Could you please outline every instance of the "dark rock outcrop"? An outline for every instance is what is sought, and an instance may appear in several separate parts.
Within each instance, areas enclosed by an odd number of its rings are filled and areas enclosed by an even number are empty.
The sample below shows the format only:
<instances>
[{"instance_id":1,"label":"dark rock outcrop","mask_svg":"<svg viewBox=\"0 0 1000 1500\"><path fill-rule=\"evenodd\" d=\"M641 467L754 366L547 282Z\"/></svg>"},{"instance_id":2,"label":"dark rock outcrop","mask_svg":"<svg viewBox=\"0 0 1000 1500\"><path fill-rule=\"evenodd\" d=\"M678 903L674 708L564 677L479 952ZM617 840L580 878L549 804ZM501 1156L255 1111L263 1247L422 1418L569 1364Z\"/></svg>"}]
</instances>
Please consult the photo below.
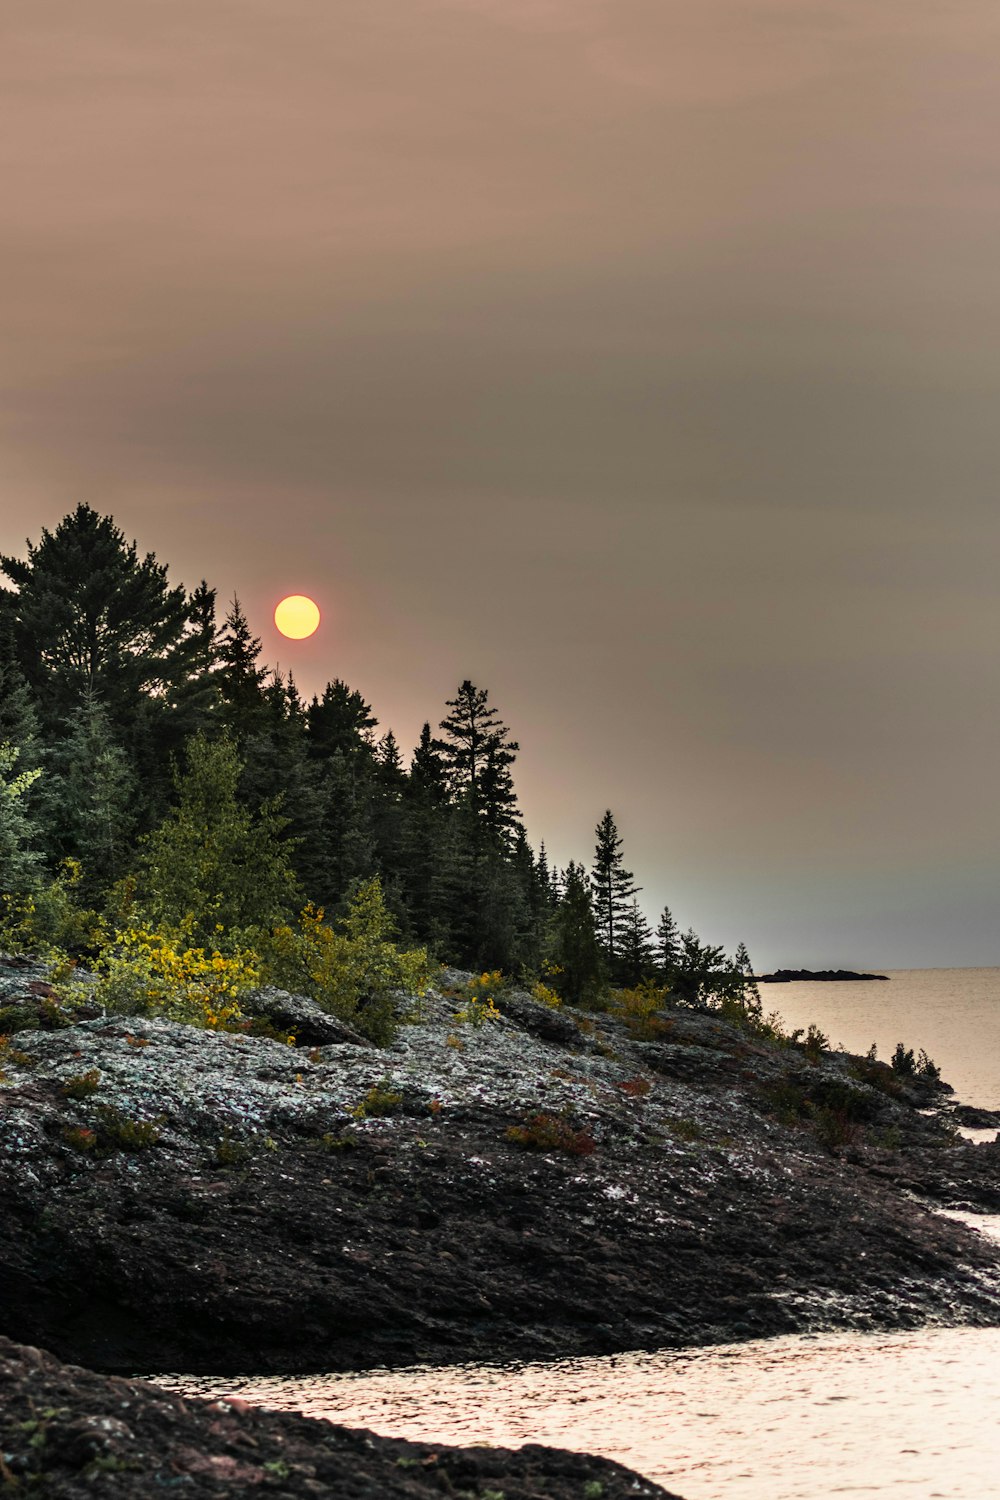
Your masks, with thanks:
<instances>
[{"instance_id":1,"label":"dark rock outcrop","mask_svg":"<svg viewBox=\"0 0 1000 1500\"><path fill-rule=\"evenodd\" d=\"M241 994L240 1007L245 1015L265 1020L277 1031L293 1036L295 1045L309 1047L343 1044L367 1046L367 1041L356 1029L329 1013L308 997L294 994L272 986L266 986Z\"/></svg>"},{"instance_id":2,"label":"dark rock outcrop","mask_svg":"<svg viewBox=\"0 0 1000 1500\"><path fill-rule=\"evenodd\" d=\"M866 973L838 969L815 971L804 969L780 969L772 973L757 976L757 983L780 983L798 981L840 982L845 981L888 981L890 976L884 974Z\"/></svg>"},{"instance_id":3,"label":"dark rock outcrop","mask_svg":"<svg viewBox=\"0 0 1000 1500\"><path fill-rule=\"evenodd\" d=\"M396 1441L322 1421L251 1408L241 1401L184 1399L144 1382L101 1377L0 1337L0 1490L58 1500L99 1494L134 1500L176 1490L190 1498L259 1495L276 1497L337 1496L339 1500L420 1500L443 1495L503 1495L508 1500L578 1500L589 1492L606 1500L677 1500L659 1486L610 1461L533 1445L514 1451L485 1447L461 1448Z\"/></svg>"},{"instance_id":4,"label":"dark rock outcrop","mask_svg":"<svg viewBox=\"0 0 1000 1500\"><path fill-rule=\"evenodd\" d=\"M984 1237L921 1206L1000 1209L1000 1149L961 1141L945 1119L920 1112L945 1096L929 1080L902 1080L885 1064L781 1044L707 1011L675 1011L629 1029L619 1018L558 1012L567 1042L539 1036L537 1012L525 1007L479 1027L456 1020L457 999L432 993L390 1049L336 1044L308 1050L146 1018L97 1018L59 1031L16 1034L0 1059L0 1330L102 1369L279 1372L503 1358L539 1358L707 1343L806 1330L1000 1322L1000 1254Z\"/></svg>"}]
</instances>

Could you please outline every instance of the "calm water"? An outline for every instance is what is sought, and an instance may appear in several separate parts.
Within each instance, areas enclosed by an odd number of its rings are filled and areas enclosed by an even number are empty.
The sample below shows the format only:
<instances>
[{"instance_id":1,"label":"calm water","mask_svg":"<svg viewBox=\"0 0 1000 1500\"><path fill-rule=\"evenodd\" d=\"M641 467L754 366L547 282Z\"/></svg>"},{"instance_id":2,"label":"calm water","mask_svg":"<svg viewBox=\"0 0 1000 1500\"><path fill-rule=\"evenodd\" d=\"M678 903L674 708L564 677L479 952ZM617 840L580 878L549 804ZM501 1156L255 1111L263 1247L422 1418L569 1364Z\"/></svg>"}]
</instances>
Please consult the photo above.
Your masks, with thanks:
<instances>
[{"instance_id":1,"label":"calm water","mask_svg":"<svg viewBox=\"0 0 1000 1500\"><path fill-rule=\"evenodd\" d=\"M934 1330L921 1333L784 1338L681 1354L619 1356L504 1368L481 1366L283 1380L178 1382L187 1393L234 1395L278 1409L298 1411L413 1439L512 1446L535 1441L609 1456L642 1472L689 1500L813 1500L838 1495L976 1500L1000 1494L1000 1330Z\"/></svg>"},{"instance_id":2,"label":"calm water","mask_svg":"<svg viewBox=\"0 0 1000 1500\"><path fill-rule=\"evenodd\" d=\"M289 1379L171 1379L165 1382L190 1393L239 1396L271 1406L431 1442L518 1444L541 1442L598 1453L630 1465L690 1500L818 1500L833 1495L969 1500L1000 1496L1000 1330L968 1329L892 1334L791 1337L682 1353L644 1354L511 1367L473 1366ZM763 987L765 1009L778 1009L791 1028L814 1021L837 1042L864 1052L874 1039L887 1058L897 1041L929 1051L964 1102L1000 1109L1000 969L896 971L889 983L776 985ZM961 1216L1000 1242L1000 1220Z\"/></svg>"},{"instance_id":3,"label":"calm water","mask_svg":"<svg viewBox=\"0 0 1000 1500\"><path fill-rule=\"evenodd\" d=\"M833 1044L843 1043L852 1052L865 1052L874 1040L881 1058L888 1061L898 1040L918 1051L922 1046L938 1065L962 1102L1000 1110L1000 968L883 971L890 976L888 981L826 983L822 982L761 985L762 1002L766 1012L777 1008L790 1030L814 1022L829 1035Z\"/></svg>"}]
</instances>

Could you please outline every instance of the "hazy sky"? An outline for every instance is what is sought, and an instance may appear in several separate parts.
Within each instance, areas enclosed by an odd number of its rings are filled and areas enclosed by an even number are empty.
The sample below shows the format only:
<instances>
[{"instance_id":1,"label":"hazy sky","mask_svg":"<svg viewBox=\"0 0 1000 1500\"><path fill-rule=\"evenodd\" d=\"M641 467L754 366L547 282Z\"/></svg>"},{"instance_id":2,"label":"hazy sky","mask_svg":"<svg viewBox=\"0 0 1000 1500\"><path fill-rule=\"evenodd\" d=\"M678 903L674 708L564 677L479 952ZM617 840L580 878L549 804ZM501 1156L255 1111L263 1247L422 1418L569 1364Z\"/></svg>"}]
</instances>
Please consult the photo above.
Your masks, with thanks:
<instances>
[{"instance_id":1,"label":"hazy sky","mask_svg":"<svg viewBox=\"0 0 1000 1500\"><path fill-rule=\"evenodd\" d=\"M758 965L1000 963L1000 704L998 700L1000 503L1000 8L991 0L185 0L5 0L0 3L0 550L15 552L82 499L111 514L182 581L239 591L267 648L310 692L334 675L359 688L407 747L464 676L486 687L524 747L515 771L529 829L560 860L591 857L595 821L611 805L652 915L665 901L712 942L746 941ZM282 592L313 593L327 616L310 644L276 643L269 611Z\"/></svg>"}]
</instances>

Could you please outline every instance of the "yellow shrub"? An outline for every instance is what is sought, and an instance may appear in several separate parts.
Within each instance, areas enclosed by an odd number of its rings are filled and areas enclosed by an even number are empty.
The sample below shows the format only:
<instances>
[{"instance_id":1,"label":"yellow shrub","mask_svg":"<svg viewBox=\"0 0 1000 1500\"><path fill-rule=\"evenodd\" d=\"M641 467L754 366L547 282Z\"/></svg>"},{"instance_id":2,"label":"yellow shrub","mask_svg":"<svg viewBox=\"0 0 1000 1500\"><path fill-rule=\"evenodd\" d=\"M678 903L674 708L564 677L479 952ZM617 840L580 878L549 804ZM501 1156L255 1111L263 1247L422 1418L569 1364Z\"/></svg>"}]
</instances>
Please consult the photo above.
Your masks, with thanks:
<instances>
[{"instance_id":1,"label":"yellow shrub","mask_svg":"<svg viewBox=\"0 0 1000 1500\"><path fill-rule=\"evenodd\" d=\"M562 1005L561 997L553 989L540 980L532 986L531 995L536 1001L554 1009L558 1008Z\"/></svg>"},{"instance_id":2,"label":"yellow shrub","mask_svg":"<svg viewBox=\"0 0 1000 1500\"><path fill-rule=\"evenodd\" d=\"M613 991L612 1002L615 1010L633 1034L642 1037L652 1037L665 1028L665 1023L658 1019L656 1013L667 1004L667 989L645 980L635 988Z\"/></svg>"},{"instance_id":3,"label":"yellow shrub","mask_svg":"<svg viewBox=\"0 0 1000 1500\"><path fill-rule=\"evenodd\" d=\"M102 976L95 998L108 1009L119 1013L159 1015L212 1029L229 1029L240 1019L239 994L260 983L259 959L253 953L239 950L227 955L188 945L183 934L167 934L138 926L116 933L114 943L103 953L98 965Z\"/></svg>"}]
</instances>

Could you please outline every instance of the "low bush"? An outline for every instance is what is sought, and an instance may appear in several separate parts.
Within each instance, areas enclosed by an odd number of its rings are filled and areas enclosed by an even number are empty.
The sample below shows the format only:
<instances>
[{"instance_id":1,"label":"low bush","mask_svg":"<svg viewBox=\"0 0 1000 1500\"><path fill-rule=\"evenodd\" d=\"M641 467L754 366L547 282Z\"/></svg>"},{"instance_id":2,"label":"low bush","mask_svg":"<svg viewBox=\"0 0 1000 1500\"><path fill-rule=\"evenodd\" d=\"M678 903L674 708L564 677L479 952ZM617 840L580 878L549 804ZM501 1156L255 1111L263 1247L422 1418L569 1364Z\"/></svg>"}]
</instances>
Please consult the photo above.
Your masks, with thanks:
<instances>
[{"instance_id":1,"label":"low bush","mask_svg":"<svg viewBox=\"0 0 1000 1500\"><path fill-rule=\"evenodd\" d=\"M657 1014L668 1004L668 990L647 979L634 988L624 988L612 992L611 1005L613 1013L623 1020L630 1033L639 1039L651 1039L665 1034L670 1028L670 1023Z\"/></svg>"},{"instance_id":2,"label":"low bush","mask_svg":"<svg viewBox=\"0 0 1000 1500\"><path fill-rule=\"evenodd\" d=\"M577 1127L564 1115L555 1115L543 1112L538 1112L528 1117L522 1124L512 1125L506 1130L506 1139L521 1148L579 1156L591 1155L596 1149L596 1141L589 1127Z\"/></svg>"},{"instance_id":3,"label":"low bush","mask_svg":"<svg viewBox=\"0 0 1000 1500\"><path fill-rule=\"evenodd\" d=\"M164 933L138 924L116 933L113 944L96 960L101 977L94 1000L114 1013L129 1015L155 1015L211 1029L232 1029L240 1020L239 995L260 983L259 961L253 953L241 949L228 953L189 946L184 933Z\"/></svg>"},{"instance_id":4,"label":"low bush","mask_svg":"<svg viewBox=\"0 0 1000 1500\"><path fill-rule=\"evenodd\" d=\"M96 1093L100 1086L101 1075L98 1069L92 1069L82 1074L73 1076L67 1079L62 1086L60 1091L64 1097L79 1100L89 1097Z\"/></svg>"},{"instance_id":5,"label":"low bush","mask_svg":"<svg viewBox=\"0 0 1000 1500\"><path fill-rule=\"evenodd\" d=\"M336 930L326 922L323 908L306 905L296 925L286 924L258 937L264 981L290 991L308 995L329 1012L349 1023L377 1045L388 1045L398 1029L394 991L421 997L430 982L432 968L425 949L401 951L390 941L396 929L394 919L386 909L378 878L360 884Z\"/></svg>"},{"instance_id":6,"label":"low bush","mask_svg":"<svg viewBox=\"0 0 1000 1500\"><path fill-rule=\"evenodd\" d=\"M371 1117L387 1117L396 1113L403 1101L403 1096L390 1088L386 1079L370 1088L364 1097L351 1111L354 1118L361 1119Z\"/></svg>"}]
</instances>

